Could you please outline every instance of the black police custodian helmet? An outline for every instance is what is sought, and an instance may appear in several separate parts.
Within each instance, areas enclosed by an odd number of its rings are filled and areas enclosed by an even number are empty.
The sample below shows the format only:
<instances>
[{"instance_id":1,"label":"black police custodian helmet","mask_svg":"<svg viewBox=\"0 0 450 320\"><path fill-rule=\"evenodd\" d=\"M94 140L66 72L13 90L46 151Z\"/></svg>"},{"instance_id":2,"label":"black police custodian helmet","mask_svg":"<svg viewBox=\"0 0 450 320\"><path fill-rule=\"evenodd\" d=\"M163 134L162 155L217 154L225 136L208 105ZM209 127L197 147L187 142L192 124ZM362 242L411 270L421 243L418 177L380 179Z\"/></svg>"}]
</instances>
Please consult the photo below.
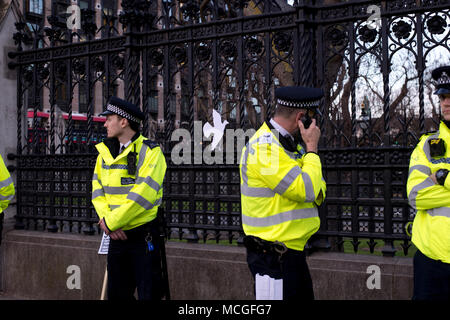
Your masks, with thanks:
<instances>
[{"instance_id":1,"label":"black police custodian helmet","mask_svg":"<svg viewBox=\"0 0 450 320\"><path fill-rule=\"evenodd\" d=\"M138 123L143 120L144 120L145 116L143 112L139 108L139 107L134 104L114 96L110 98L105 111L98 115L103 116L114 114L120 115L120 116L136 123Z\"/></svg>"},{"instance_id":2,"label":"black police custodian helmet","mask_svg":"<svg viewBox=\"0 0 450 320\"><path fill-rule=\"evenodd\" d=\"M446 94L450 94L450 66L444 66L437 68L432 71L432 77L434 81L436 89L437 90L433 93L439 95Z\"/></svg>"},{"instance_id":3,"label":"black police custodian helmet","mask_svg":"<svg viewBox=\"0 0 450 320\"><path fill-rule=\"evenodd\" d=\"M285 106L285 107L294 108L314 110L316 113L320 114L319 107L321 99L324 95L323 90L319 88L315 88L298 86L288 86L286 87L280 87L275 90L275 97L277 101L278 105Z\"/></svg>"}]
</instances>

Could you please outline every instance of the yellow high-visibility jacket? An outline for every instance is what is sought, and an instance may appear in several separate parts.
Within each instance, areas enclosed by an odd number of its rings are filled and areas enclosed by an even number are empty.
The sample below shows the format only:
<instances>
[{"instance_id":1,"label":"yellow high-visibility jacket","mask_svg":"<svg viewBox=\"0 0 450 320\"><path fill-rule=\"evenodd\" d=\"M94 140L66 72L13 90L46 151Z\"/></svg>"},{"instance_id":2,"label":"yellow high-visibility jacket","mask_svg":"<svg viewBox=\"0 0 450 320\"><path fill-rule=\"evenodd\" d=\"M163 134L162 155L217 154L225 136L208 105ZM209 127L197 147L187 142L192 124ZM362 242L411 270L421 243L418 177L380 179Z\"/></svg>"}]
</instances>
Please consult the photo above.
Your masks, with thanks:
<instances>
[{"instance_id":1,"label":"yellow high-visibility jacket","mask_svg":"<svg viewBox=\"0 0 450 320\"><path fill-rule=\"evenodd\" d=\"M109 230L114 231L118 229L127 230L132 229L155 219L158 208L162 200L163 190L162 186L166 169L166 163L165 158L159 146L140 135L120 154L114 159L106 144L102 142L96 145L99 155L97 159L92 181L92 202L100 219L104 219ZM127 154L133 151L137 153L136 166L137 170L135 175L128 174Z\"/></svg>"},{"instance_id":2,"label":"yellow high-visibility jacket","mask_svg":"<svg viewBox=\"0 0 450 320\"><path fill-rule=\"evenodd\" d=\"M14 184L9 172L6 167L2 158L0 154L0 214L7 208L11 200L14 198L15 192Z\"/></svg>"},{"instance_id":3,"label":"yellow high-visibility jacket","mask_svg":"<svg viewBox=\"0 0 450 320\"><path fill-rule=\"evenodd\" d=\"M409 204L418 211L413 222L412 235L412 241L415 245L423 254L432 259L441 261L446 263L450 263L450 174L446 179L444 185L435 184L429 176L433 173L440 169L446 169L450 170L450 130L442 121L438 132L423 135L418 144L411 155L407 185L407 191ZM441 156L431 157L430 146L430 140L439 141L436 139L443 139L446 146L446 152Z\"/></svg>"},{"instance_id":4,"label":"yellow high-visibility jacket","mask_svg":"<svg viewBox=\"0 0 450 320\"><path fill-rule=\"evenodd\" d=\"M321 204L325 197L326 185L322 175L322 168L319 156L314 153L306 153L299 145L296 152L287 151L281 144L277 136L277 131L272 131L265 122L243 149L240 162L242 223L245 234L255 236L268 241L277 241L282 242L289 248L302 251L308 239L319 229L320 223L317 206Z\"/></svg>"}]
</instances>

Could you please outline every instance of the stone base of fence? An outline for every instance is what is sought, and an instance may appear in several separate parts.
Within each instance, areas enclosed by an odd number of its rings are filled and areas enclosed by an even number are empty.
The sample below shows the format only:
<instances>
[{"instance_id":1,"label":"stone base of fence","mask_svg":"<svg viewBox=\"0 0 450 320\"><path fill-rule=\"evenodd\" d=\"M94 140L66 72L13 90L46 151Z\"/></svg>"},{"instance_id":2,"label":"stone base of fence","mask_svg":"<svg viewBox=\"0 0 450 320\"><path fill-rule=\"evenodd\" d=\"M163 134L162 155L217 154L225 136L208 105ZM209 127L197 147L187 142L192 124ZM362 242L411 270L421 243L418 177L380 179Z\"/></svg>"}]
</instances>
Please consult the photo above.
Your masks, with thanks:
<instances>
[{"instance_id":1,"label":"stone base of fence","mask_svg":"<svg viewBox=\"0 0 450 320\"><path fill-rule=\"evenodd\" d=\"M69 234L53 234L45 232L13 230L4 234L2 246L2 273L1 278L4 295L26 299L100 299L107 256L97 254L101 236L85 236ZM195 244L170 241L166 244L170 284L172 299L188 300L218 299L238 300L254 299L253 280L246 263L245 248L225 245ZM412 259L399 257L392 258L376 256L325 252L312 254L308 259L314 285L316 300L339 299L364 300L377 299L395 300L412 298ZM378 279L377 270L381 271Z\"/></svg>"}]
</instances>

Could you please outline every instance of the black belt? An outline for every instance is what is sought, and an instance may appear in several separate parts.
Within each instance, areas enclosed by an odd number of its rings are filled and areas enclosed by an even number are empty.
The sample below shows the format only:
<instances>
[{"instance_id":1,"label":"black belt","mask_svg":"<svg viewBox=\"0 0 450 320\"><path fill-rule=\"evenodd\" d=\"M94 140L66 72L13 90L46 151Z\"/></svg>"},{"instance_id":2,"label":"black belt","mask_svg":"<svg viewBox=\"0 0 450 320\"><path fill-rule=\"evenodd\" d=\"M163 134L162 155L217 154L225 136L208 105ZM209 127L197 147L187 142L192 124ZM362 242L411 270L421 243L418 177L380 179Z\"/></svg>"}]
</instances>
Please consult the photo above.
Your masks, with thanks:
<instances>
[{"instance_id":1,"label":"black belt","mask_svg":"<svg viewBox=\"0 0 450 320\"><path fill-rule=\"evenodd\" d=\"M151 221L132 229L126 230L124 231L128 239L132 240L133 239L137 239L144 238L146 237L148 233L153 233L157 234L158 230L158 223L156 218Z\"/></svg>"},{"instance_id":2,"label":"black belt","mask_svg":"<svg viewBox=\"0 0 450 320\"><path fill-rule=\"evenodd\" d=\"M284 243L276 241L274 242L269 241L253 236L245 236L243 241L245 246L248 250L253 251L259 253L272 253L280 256L280 257L284 254L289 250Z\"/></svg>"}]
</instances>

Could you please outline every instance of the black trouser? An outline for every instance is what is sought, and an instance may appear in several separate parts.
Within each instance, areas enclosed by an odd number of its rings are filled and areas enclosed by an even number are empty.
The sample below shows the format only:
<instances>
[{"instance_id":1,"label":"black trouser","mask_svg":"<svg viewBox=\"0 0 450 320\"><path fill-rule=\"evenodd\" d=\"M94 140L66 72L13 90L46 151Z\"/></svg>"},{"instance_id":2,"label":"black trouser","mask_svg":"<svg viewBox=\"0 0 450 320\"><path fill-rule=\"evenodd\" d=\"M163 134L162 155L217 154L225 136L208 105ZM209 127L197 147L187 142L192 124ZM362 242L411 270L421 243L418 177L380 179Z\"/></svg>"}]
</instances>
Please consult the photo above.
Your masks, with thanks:
<instances>
[{"instance_id":1,"label":"black trouser","mask_svg":"<svg viewBox=\"0 0 450 320\"><path fill-rule=\"evenodd\" d=\"M108 274L108 300L129 300L134 299L134 293L137 287L138 300L160 300L162 296L161 263L160 250L158 229L156 223L150 223L134 229L125 231L128 240L110 240L107 262ZM149 231L152 237L153 251L148 251L146 239Z\"/></svg>"},{"instance_id":2,"label":"black trouser","mask_svg":"<svg viewBox=\"0 0 450 320\"><path fill-rule=\"evenodd\" d=\"M426 256L418 250L417 251L413 259L414 269L414 287L413 300L450 300L450 264L444 263L443 262L431 259Z\"/></svg>"},{"instance_id":3,"label":"black trouser","mask_svg":"<svg viewBox=\"0 0 450 320\"><path fill-rule=\"evenodd\" d=\"M314 300L314 295L312 281L304 252L288 249L280 258L279 254L272 252L263 253L254 251L247 249L247 260L251 273L255 279L256 274L264 275L268 275L272 278L277 279L283 279L283 300Z\"/></svg>"},{"instance_id":4,"label":"black trouser","mask_svg":"<svg viewBox=\"0 0 450 320\"><path fill-rule=\"evenodd\" d=\"M4 213L0 213L0 244L1 246L2 238L3 229L4 217Z\"/></svg>"}]
</instances>

